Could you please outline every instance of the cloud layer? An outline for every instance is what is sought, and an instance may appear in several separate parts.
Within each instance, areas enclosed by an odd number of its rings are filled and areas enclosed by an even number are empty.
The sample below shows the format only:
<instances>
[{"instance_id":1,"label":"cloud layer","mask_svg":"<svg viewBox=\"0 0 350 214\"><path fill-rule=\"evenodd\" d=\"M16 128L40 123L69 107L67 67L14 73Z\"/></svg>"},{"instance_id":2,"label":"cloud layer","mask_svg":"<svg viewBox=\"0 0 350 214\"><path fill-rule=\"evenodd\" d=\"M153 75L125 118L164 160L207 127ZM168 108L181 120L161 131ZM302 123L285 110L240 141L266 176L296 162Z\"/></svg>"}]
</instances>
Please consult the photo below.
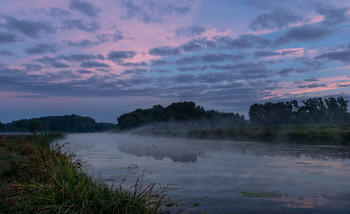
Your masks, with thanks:
<instances>
[{"instance_id":1,"label":"cloud layer","mask_svg":"<svg viewBox=\"0 0 350 214\"><path fill-rule=\"evenodd\" d=\"M5 0L0 18L0 99L4 102L25 106L46 99L51 101L74 98L71 104L88 100L93 104L97 99L103 104L108 100L125 100L124 111L115 107L115 114L120 114L138 107L148 107L154 104L167 104L172 101L191 100L208 108L245 113L252 103L277 100L300 99L304 97L338 95L349 96L350 77L347 73L349 69L350 56L349 21L349 4L345 1L330 2L323 0L313 3L297 0L293 3L268 0L263 4L259 1L230 1L224 4L219 2L214 6L210 0L178 1L152 0L148 1L125 0L109 1L71 0L63 2L15 1ZM103 107L87 111L91 116L99 115L100 120L114 121L107 116L99 113ZM12 112L11 106L0 107L2 112ZM38 106L30 115L39 114L41 110ZM8 113L9 117L0 120L9 120L14 113ZM53 113L60 111L53 106ZM46 102L41 108L49 108Z\"/></svg>"}]
</instances>

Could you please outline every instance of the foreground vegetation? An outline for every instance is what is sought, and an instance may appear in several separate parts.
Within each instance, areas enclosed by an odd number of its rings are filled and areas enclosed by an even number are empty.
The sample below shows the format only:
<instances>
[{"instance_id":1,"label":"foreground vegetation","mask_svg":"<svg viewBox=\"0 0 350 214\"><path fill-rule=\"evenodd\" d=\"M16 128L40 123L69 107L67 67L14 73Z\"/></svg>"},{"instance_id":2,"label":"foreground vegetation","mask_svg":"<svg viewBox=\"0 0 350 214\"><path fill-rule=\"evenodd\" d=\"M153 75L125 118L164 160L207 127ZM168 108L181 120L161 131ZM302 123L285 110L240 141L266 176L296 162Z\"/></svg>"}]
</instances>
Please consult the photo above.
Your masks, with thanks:
<instances>
[{"instance_id":1,"label":"foreground vegetation","mask_svg":"<svg viewBox=\"0 0 350 214\"><path fill-rule=\"evenodd\" d=\"M59 148L53 149L50 145L53 139L62 136L59 134L39 135L14 136L0 136L0 213L158 213L164 196L155 191L155 184L142 188L142 185L136 185L132 192L127 191L119 187L114 190L100 183L96 180L83 172L81 162L77 161L73 162L71 154L62 154Z\"/></svg>"}]
</instances>

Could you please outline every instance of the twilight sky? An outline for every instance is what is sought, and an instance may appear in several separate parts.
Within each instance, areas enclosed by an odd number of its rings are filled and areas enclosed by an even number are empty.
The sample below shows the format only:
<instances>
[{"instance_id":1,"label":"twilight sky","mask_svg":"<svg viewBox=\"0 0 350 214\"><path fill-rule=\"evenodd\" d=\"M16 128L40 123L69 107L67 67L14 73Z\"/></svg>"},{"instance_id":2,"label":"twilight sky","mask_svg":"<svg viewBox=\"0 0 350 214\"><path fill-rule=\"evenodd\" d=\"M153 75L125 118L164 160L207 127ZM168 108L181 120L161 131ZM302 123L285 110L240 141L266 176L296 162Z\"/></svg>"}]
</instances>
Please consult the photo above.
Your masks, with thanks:
<instances>
[{"instance_id":1,"label":"twilight sky","mask_svg":"<svg viewBox=\"0 0 350 214\"><path fill-rule=\"evenodd\" d=\"M246 115L250 105L270 101L282 101L320 96L343 96L350 99L350 0L295 0L291 1L271 0L175 0L62 0L58 1L36 0L1 0L0 19L0 122L9 122L13 120L51 115L77 114L92 117L98 121L115 122L118 116L138 108L149 108L156 104L166 106L175 101L193 101L207 109L236 112Z\"/></svg>"}]
</instances>

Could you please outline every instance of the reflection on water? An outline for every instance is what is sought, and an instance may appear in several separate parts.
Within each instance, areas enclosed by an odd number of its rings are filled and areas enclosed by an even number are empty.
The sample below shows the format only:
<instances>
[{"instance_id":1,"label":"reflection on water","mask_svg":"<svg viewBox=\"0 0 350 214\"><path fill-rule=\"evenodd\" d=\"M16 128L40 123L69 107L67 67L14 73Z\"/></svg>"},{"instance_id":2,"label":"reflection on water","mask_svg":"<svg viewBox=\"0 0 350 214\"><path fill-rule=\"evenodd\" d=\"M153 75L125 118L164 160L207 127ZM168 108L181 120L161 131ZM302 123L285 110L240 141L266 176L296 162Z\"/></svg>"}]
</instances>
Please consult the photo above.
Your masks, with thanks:
<instances>
[{"instance_id":1,"label":"reflection on water","mask_svg":"<svg viewBox=\"0 0 350 214\"><path fill-rule=\"evenodd\" d=\"M100 176L102 181L108 184L120 184L126 177L125 187L135 184L137 177L141 176L148 155L144 183L158 182L168 191L174 206L165 209L176 212L185 207L191 213L198 213L202 212L211 213L247 213L251 212L268 213L274 212L291 213L302 213L306 212L319 213L349 213L350 207L350 152L349 147L333 146L306 146L282 144L272 144L248 142L234 142L212 141L154 137L145 137L116 134L71 134L63 142L69 142L67 149L82 157L94 170L89 172ZM240 193L244 192L259 193L278 191L278 197L246 197Z\"/></svg>"},{"instance_id":2,"label":"reflection on water","mask_svg":"<svg viewBox=\"0 0 350 214\"><path fill-rule=\"evenodd\" d=\"M117 147L120 151L138 156L144 156L148 155L153 157L158 160L160 160L166 157L169 158L175 162L196 162L198 157L202 157L209 152L229 151L233 153L250 154L257 156L267 156L271 157L280 156L284 156L299 157L303 156L312 158L326 160L330 159L334 160L339 159L343 160L350 159L350 152L346 147L340 146L304 146L292 144L276 144L244 142L238 142L208 141L196 141L187 139L171 138L167 138L161 137L157 138L147 137L147 140L153 139L150 145L143 142L145 138L142 138L135 142L131 143L127 141L119 142Z\"/></svg>"}]
</instances>

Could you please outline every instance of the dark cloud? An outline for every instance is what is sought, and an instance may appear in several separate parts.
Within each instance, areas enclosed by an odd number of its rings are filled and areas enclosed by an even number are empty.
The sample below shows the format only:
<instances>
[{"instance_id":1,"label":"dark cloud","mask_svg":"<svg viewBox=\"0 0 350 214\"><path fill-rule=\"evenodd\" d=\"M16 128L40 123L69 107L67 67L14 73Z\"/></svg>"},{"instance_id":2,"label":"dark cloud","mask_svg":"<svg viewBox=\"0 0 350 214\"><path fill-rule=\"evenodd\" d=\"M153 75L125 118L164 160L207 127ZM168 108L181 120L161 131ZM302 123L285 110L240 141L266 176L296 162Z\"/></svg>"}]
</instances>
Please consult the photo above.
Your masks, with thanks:
<instances>
[{"instance_id":1,"label":"dark cloud","mask_svg":"<svg viewBox=\"0 0 350 214\"><path fill-rule=\"evenodd\" d=\"M180 65L192 64L199 63L200 61L200 57L198 56L187 56L183 57L175 61L175 64Z\"/></svg>"},{"instance_id":2,"label":"dark cloud","mask_svg":"<svg viewBox=\"0 0 350 214\"><path fill-rule=\"evenodd\" d=\"M232 74L229 72L214 72L212 73L203 73L198 75L198 80L202 82L209 83L217 83L225 81L232 79Z\"/></svg>"},{"instance_id":3,"label":"dark cloud","mask_svg":"<svg viewBox=\"0 0 350 214\"><path fill-rule=\"evenodd\" d=\"M6 16L5 19L7 23L7 28L11 29L16 30L26 36L34 39L39 38L41 33L55 33L56 29L53 27L51 23L38 21L39 22L24 20L19 20L10 16Z\"/></svg>"},{"instance_id":4,"label":"dark cloud","mask_svg":"<svg viewBox=\"0 0 350 214\"><path fill-rule=\"evenodd\" d=\"M123 18L130 19L135 17L140 20L146 23L155 22L163 22L163 18L175 15L182 16L190 13L192 1L177 0L179 1L165 1L159 0L143 1L127 0L123 0L123 6L125 7Z\"/></svg>"},{"instance_id":5,"label":"dark cloud","mask_svg":"<svg viewBox=\"0 0 350 214\"><path fill-rule=\"evenodd\" d=\"M86 39L79 41L75 41L67 40L65 41L69 46L74 47L83 48L101 44L107 42L114 41L112 42L117 42L123 39L125 39L124 38L121 32L117 31L113 34L100 34L96 35L96 41L91 41L93 40Z\"/></svg>"},{"instance_id":6,"label":"dark cloud","mask_svg":"<svg viewBox=\"0 0 350 214\"><path fill-rule=\"evenodd\" d=\"M272 76L273 76L271 71L270 71L264 67L255 67L251 66L253 67L242 69L240 72L239 78L246 79L244 80L249 80L253 79L254 80L258 80L268 78Z\"/></svg>"},{"instance_id":7,"label":"dark cloud","mask_svg":"<svg viewBox=\"0 0 350 214\"><path fill-rule=\"evenodd\" d=\"M337 87L344 88L350 87L350 84L337 84Z\"/></svg>"},{"instance_id":8,"label":"dark cloud","mask_svg":"<svg viewBox=\"0 0 350 214\"><path fill-rule=\"evenodd\" d=\"M324 84L321 84L313 83L315 84L303 85L298 86L298 88L311 88L324 87L328 85Z\"/></svg>"},{"instance_id":9,"label":"dark cloud","mask_svg":"<svg viewBox=\"0 0 350 214\"><path fill-rule=\"evenodd\" d=\"M25 49L25 52L29 54L37 54L52 53L56 53L56 46L53 44L37 44L36 46L28 48Z\"/></svg>"},{"instance_id":10,"label":"dark cloud","mask_svg":"<svg viewBox=\"0 0 350 214\"><path fill-rule=\"evenodd\" d=\"M324 23L327 24L337 24L345 21L349 18L347 18L347 13L349 10L349 8L348 7L340 8L335 8L334 6L326 4L320 3L319 3L315 5L315 8L316 12L317 12L324 17Z\"/></svg>"},{"instance_id":11,"label":"dark cloud","mask_svg":"<svg viewBox=\"0 0 350 214\"><path fill-rule=\"evenodd\" d=\"M76 71L80 74L89 74L94 73L92 71L83 69L79 69Z\"/></svg>"},{"instance_id":12,"label":"dark cloud","mask_svg":"<svg viewBox=\"0 0 350 214\"><path fill-rule=\"evenodd\" d=\"M128 67L131 66L129 67L134 66L145 66L148 64L145 62L139 62L135 63L131 62L127 62L125 63L120 63L120 65Z\"/></svg>"},{"instance_id":13,"label":"dark cloud","mask_svg":"<svg viewBox=\"0 0 350 214\"><path fill-rule=\"evenodd\" d=\"M157 56L175 56L180 54L181 52L180 48L174 48L167 46L163 46L161 47L157 47L149 50L149 54Z\"/></svg>"},{"instance_id":14,"label":"dark cloud","mask_svg":"<svg viewBox=\"0 0 350 214\"><path fill-rule=\"evenodd\" d=\"M177 75L171 78L173 82L178 83L191 83L196 81L194 80L196 80L194 75L190 74L179 74L181 75Z\"/></svg>"},{"instance_id":15,"label":"dark cloud","mask_svg":"<svg viewBox=\"0 0 350 214\"><path fill-rule=\"evenodd\" d=\"M186 72L187 71L199 71L197 70L203 71L207 69L209 67L206 65L202 66L198 66L188 67L178 67L177 70Z\"/></svg>"},{"instance_id":16,"label":"dark cloud","mask_svg":"<svg viewBox=\"0 0 350 214\"><path fill-rule=\"evenodd\" d=\"M285 27L292 23L303 21L302 17L294 14L290 11L286 11L285 9L276 9L268 13L264 13L257 16L249 25L250 28L255 31L259 29L280 29Z\"/></svg>"},{"instance_id":17,"label":"dark cloud","mask_svg":"<svg viewBox=\"0 0 350 214\"><path fill-rule=\"evenodd\" d=\"M161 60L151 60L152 67L153 66L158 66L170 64L170 62L169 61Z\"/></svg>"},{"instance_id":18,"label":"dark cloud","mask_svg":"<svg viewBox=\"0 0 350 214\"><path fill-rule=\"evenodd\" d=\"M202 56L201 55L201 60L206 63L212 63L223 62L227 60L240 60L244 59L244 55L233 55L225 54L221 53L223 54L206 54Z\"/></svg>"},{"instance_id":19,"label":"dark cloud","mask_svg":"<svg viewBox=\"0 0 350 214\"><path fill-rule=\"evenodd\" d=\"M91 46L99 44L99 43L86 39L79 41L69 41L71 40L65 41L69 46L73 47L82 48L91 47Z\"/></svg>"},{"instance_id":20,"label":"dark cloud","mask_svg":"<svg viewBox=\"0 0 350 214\"><path fill-rule=\"evenodd\" d=\"M0 32L0 44L8 43L12 43L16 41L16 37L15 35L10 33L6 33Z\"/></svg>"},{"instance_id":21,"label":"dark cloud","mask_svg":"<svg viewBox=\"0 0 350 214\"><path fill-rule=\"evenodd\" d=\"M256 47L261 48L269 46L271 43L271 41L255 35L250 34L246 34L234 39L228 36L222 37L215 37L213 41L207 40L206 38L194 39L181 45L177 47L163 46L154 48L149 50L149 54L157 56L176 56L188 52L199 51L203 49L209 49L217 47L222 49L243 48L251 48Z\"/></svg>"},{"instance_id":22,"label":"dark cloud","mask_svg":"<svg viewBox=\"0 0 350 214\"><path fill-rule=\"evenodd\" d=\"M0 49L0 55L5 56L10 56L15 55L13 53L8 50L4 49Z\"/></svg>"},{"instance_id":23,"label":"dark cloud","mask_svg":"<svg viewBox=\"0 0 350 214\"><path fill-rule=\"evenodd\" d=\"M98 38L99 43L103 43L111 41L116 42L120 41L120 40L124 39L124 37L120 31L117 31L113 34L106 34L104 33L96 35L97 40Z\"/></svg>"},{"instance_id":24,"label":"dark cloud","mask_svg":"<svg viewBox=\"0 0 350 214\"><path fill-rule=\"evenodd\" d=\"M280 53L272 51L256 51L254 54L254 56L258 58L263 57L268 57L280 55Z\"/></svg>"},{"instance_id":25,"label":"dark cloud","mask_svg":"<svg viewBox=\"0 0 350 214\"><path fill-rule=\"evenodd\" d=\"M172 72L170 70L162 69L154 69L150 71L152 72L163 73L167 73Z\"/></svg>"},{"instance_id":26,"label":"dark cloud","mask_svg":"<svg viewBox=\"0 0 350 214\"><path fill-rule=\"evenodd\" d=\"M97 54L97 59L101 60L105 60L105 57L101 54Z\"/></svg>"},{"instance_id":27,"label":"dark cloud","mask_svg":"<svg viewBox=\"0 0 350 214\"><path fill-rule=\"evenodd\" d=\"M305 79L302 81L307 82L316 82L320 81L316 78L307 78L309 79Z\"/></svg>"},{"instance_id":28,"label":"dark cloud","mask_svg":"<svg viewBox=\"0 0 350 214\"><path fill-rule=\"evenodd\" d=\"M278 45L284 44L292 42L311 42L325 37L330 34L331 34L331 31L326 28L313 26L309 25L305 25L301 26L292 28L289 30L275 41L275 44Z\"/></svg>"},{"instance_id":29,"label":"dark cloud","mask_svg":"<svg viewBox=\"0 0 350 214\"><path fill-rule=\"evenodd\" d=\"M215 46L215 42L207 40L206 38L201 38L199 39L194 39L181 45L178 47L163 46L150 49L149 52L151 55L160 56L176 56L182 54L186 52L190 52L197 51L201 50L205 48L214 48Z\"/></svg>"},{"instance_id":30,"label":"dark cloud","mask_svg":"<svg viewBox=\"0 0 350 214\"><path fill-rule=\"evenodd\" d=\"M110 68L110 65L96 61L86 61L88 62L83 62L79 65L83 68L96 68L94 67Z\"/></svg>"},{"instance_id":31,"label":"dark cloud","mask_svg":"<svg viewBox=\"0 0 350 214\"><path fill-rule=\"evenodd\" d=\"M213 48L215 47L215 43L212 41L210 41L205 38L201 38L197 39L194 39L180 46L179 49L185 52L189 52L198 51L207 48Z\"/></svg>"},{"instance_id":32,"label":"dark cloud","mask_svg":"<svg viewBox=\"0 0 350 214\"><path fill-rule=\"evenodd\" d=\"M223 62L228 60L233 61L238 61L244 59L246 55L244 54L231 55L229 54L220 53L216 54L207 54L199 56L193 56L183 57L175 61L175 64L180 65L190 64L201 63L214 63Z\"/></svg>"},{"instance_id":33,"label":"dark cloud","mask_svg":"<svg viewBox=\"0 0 350 214\"><path fill-rule=\"evenodd\" d=\"M72 54L70 55L60 56L59 58L63 59L67 61L74 62L79 62L93 60L98 58L98 57L92 54Z\"/></svg>"},{"instance_id":34,"label":"dark cloud","mask_svg":"<svg viewBox=\"0 0 350 214\"><path fill-rule=\"evenodd\" d=\"M67 10L62 9L57 7L52 7L49 13L52 16L56 18L65 17L69 16L71 13Z\"/></svg>"},{"instance_id":35,"label":"dark cloud","mask_svg":"<svg viewBox=\"0 0 350 214\"><path fill-rule=\"evenodd\" d=\"M220 70L231 70L231 71L235 69L237 67L233 64L228 64L224 65L212 65L209 67L215 69Z\"/></svg>"},{"instance_id":36,"label":"dark cloud","mask_svg":"<svg viewBox=\"0 0 350 214\"><path fill-rule=\"evenodd\" d=\"M95 70L99 71L106 72L106 73L110 71L109 69L98 68Z\"/></svg>"},{"instance_id":37,"label":"dark cloud","mask_svg":"<svg viewBox=\"0 0 350 214\"><path fill-rule=\"evenodd\" d=\"M325 53L317 56L313 59L319 60L317 59L323 59L331 61L340 61L344 63L345 64L349 64L350 62L350 50L346 50L344 51L337 51Z\"/></svg>"},{"instance_id":38,"label":"dark cloud","mask_svg":"<svg viewBox=\"0 0 350 214\"><path fill-rule=\"evenodd\" d=\"M97 7L86 1L72 0L71 0L69 6L69 7L71 10L75 10L87 16L92 17L97 17L101 9Z\"/></svg>"},{"instance_id":39,"label":"dark cloud","mask_svg":"<svg viewBox=\"0 0 350 214\"><path fill-rule=\"evenodd\" d=\"M303 68L307 71L308 70L315 70L322 69L324 63L319 60L315 60L308 57L297 57L292 60L296 63L301 63L303 64Z\"/></svg>"},{"instance_id":40,"label":"dark cloud","mask_svg":"<svg viewBox=\"0 0 350 214\"><path fill-rule=\"evenodd\" d=\"M50 66L56 68L66 68L70 67L66 64L60 62L53 58L45 56L42 56L44 57L34 60Z\"/></svg>"},{"instance_id":41,"label":"dark cloud","mask_svg":"<svg viewBox=\"0 0 350 214\"><path fill-rule=\"evenodd\" d=\"M59 80L73 80L77 78L80 78L81 76L69 70L61 70L55 73L50 73L48 74L49 78L50 78L56 81Z\"/></svg>"},{"instance_id":42,"label":"dark cloud","mask_svg":"<svg viewBox=\"0 0 350 214\"><path fill-rule=\"evenodd\" d=\"M271 43L271 41L267 39L262 38L262 37L251 34L245 34L235 39L226 36L224 37L217 37L215 38L217 46L218 46L223 49L239 48L239 49L256 47L261 48L269 46Z\"/></svg>"},{"instance_id":43,"label":"dark cloud","mask_svg":"<svg viewBox=\"0 0 350 214\"><path fill-rule=\"evenodd\" d=\"M70 30L72 29L76 29L84 31L91 33L93 33L97 31L100 27L98 23L94 21L88 22L90 23L85 23L81 20L75 19L69 19L71 20L66 20L62 22L63 26L63 27L61 28Z\"/></svg>"},{"instance_id":44,"label":"dark cloud","mask_svg":"<svg viewBox=\"0 0 350 214\"><path fill-rule=\"evenodd\" d=\"M147 70L145 69L136 68L134 69L128 69L123 71L123 74L135 74L139 75L147 72Z\"/></svg>"},{"instance_id":45,"label":"dark cloud","mask_svg":"<svg viewBox=\"0 0 350 214\"><path fill-rule=\"evenodd\" d=\"M117 63L121 63L122 61L122 60L126 59L130 59L134 57L135 55L136 57L137 52L133 51L113 51L109 52L109 53L107 57L108 59L113 61Z\"/></svg>"},{"instance_id":46,"label":"dark cloud","mask_svg":"<svg viewBox=\"0 0 350 214\"><path fill-rule=\"evenodd\" d=\"M293 71L294 73L294 69L292 68L285 68L278 71L278 73L279 75L284 76L289 76Z\"/></svg>"},{"instance_id":47,"label":"dark cloud","mask_svg":"<svg viewBox=\"0 0 350 214\"><path fill-rule=\"evenodd\" d=\"M198 36L205 32L206 31L205 27L199 26L190 26L188 27L184 27L178 28L175 32L176 35L181 36L185 36L189 37Z\"/></svg>"},{"instance_id":48,"label":"dark cloud","mask_svg":"<svg viewBox=\"0 0 350 214\"><path fill-rule=\"evenodd\" d=\"M6 83L9 80L13 80L11 79L23 76L22 77L26 76L26 72L22 71L24 70L18 69L4 68L0 68L0 80L2 83Z\"/></svg>"},{"instance_id":49,"label":"dark cloud","mask_svg":"<svg viewBox=\"0 0 350 214\"><path fill-rule=\"evenodd\" d=\"M30 72L31 71L40 71L42 70L42 66L37 64L24 64L25 70Z\"/></svg>"},{"instance_id":50,"label":"dark cloud","mask_svg":"<svg viewBox=\"0 0 350 214\"><path fill-rule=\"evenodd\" d=\"M258 58L264 57L279 56L284 56L295 52L297 51L289 50L287 51L276 52L274 51L256 51L254 54L255 57Z\"/></svg>"},{"instance_id":51,"label":"dark cloud","mask_svg":"<svg viewBox=\"0 0 350 214\"><path fill-rule=\"evenodd\" d=\"M246 79L257 79L266 78L270 77L274 75L272 71L268 70L264 65L263 62L257 62L259 63L253 62L243 62L235 64L217 65L211 65L210 68L218 70L227 71L233 72L235 74L235 78Z\"/></svg>"}]
</instances>

